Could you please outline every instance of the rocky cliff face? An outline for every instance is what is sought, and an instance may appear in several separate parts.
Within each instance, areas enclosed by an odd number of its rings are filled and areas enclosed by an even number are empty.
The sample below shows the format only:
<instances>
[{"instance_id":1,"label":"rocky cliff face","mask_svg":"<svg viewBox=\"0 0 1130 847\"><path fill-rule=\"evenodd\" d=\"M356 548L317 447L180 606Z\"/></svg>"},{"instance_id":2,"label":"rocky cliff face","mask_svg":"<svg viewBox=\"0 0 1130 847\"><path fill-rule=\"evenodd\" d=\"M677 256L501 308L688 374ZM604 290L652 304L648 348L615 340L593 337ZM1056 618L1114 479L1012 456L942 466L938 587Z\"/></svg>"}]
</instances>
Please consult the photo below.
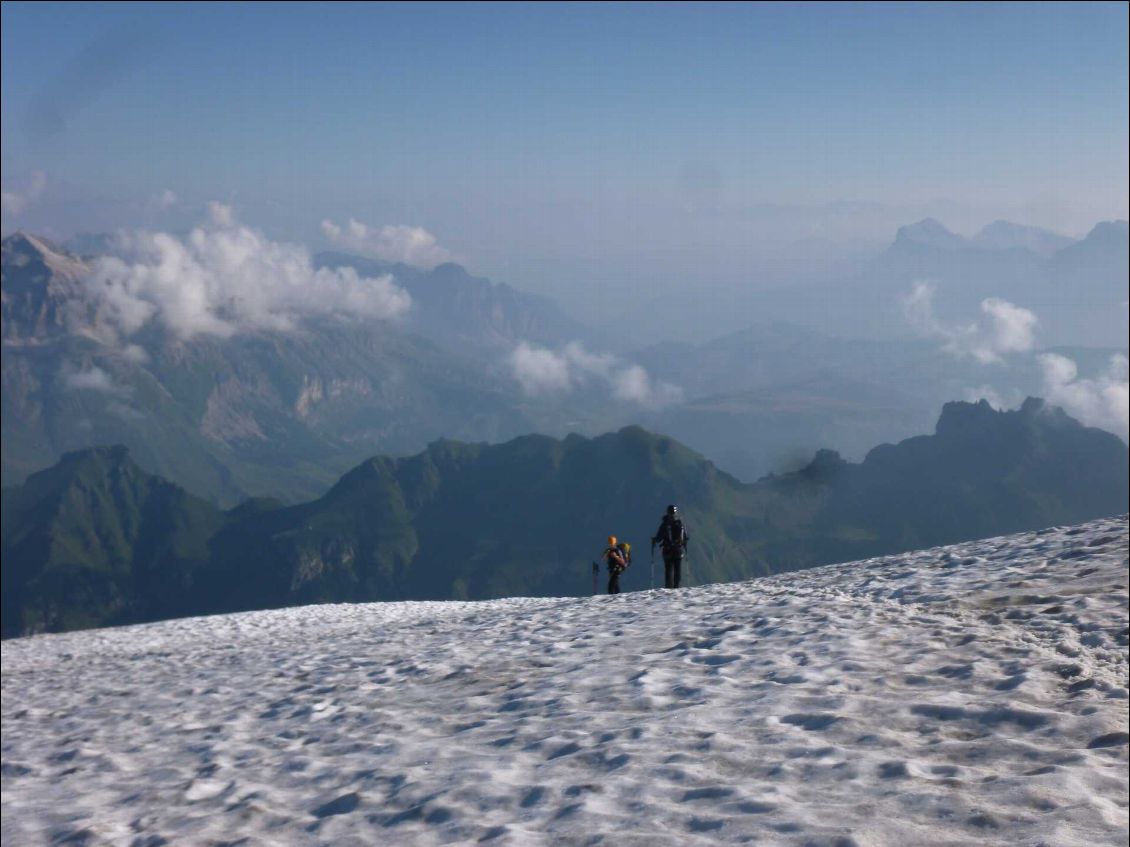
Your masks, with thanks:
<instances>
[{"instance_id":1,"label":"rocky cliff face","mask_svg":"<svg viewBox=\"0 0 1130 847\"><path fill-rule=\"evenodd\" d=\"M41 343L69 332L70 323L80 316L76 311L81 302L82 279L89 269L85 262L55 246L45 239L19 232L3 240L2 248L2 310L0 314L3 341L6 346L12 345Z\"/></svg>"}]
</instances>

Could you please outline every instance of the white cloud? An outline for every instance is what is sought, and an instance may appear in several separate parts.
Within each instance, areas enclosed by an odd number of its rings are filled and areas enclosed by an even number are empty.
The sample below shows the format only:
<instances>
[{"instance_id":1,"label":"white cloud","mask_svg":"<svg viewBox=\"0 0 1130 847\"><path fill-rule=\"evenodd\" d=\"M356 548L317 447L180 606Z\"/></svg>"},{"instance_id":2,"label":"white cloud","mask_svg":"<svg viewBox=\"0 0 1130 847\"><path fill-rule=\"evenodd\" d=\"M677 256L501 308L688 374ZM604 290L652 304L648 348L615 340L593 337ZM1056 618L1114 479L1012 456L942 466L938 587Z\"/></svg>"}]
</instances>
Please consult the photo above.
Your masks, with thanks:
<instances>
[{"instance_id":1,"label":"white cloud","mask_svg":"<svg viewBox=\"0 0 1130 847\"><path fill-rule=\"evenodd\" d=\"M611 354L589 353L579 342L571 342L557 352L521 341L512 352L509 361L512 373L527 394L532 396L570 392L575 388L594 383L607 389L618 400L651 407L659 407L680 401L683 396L682 389L669 383L652 380L644 368L636 364L624 363Z\"/></svg>"},{"instance_id":2,"label":"white cloud","mask_svg":"<svg viewBox=\"0 0 1130 847\"><path fill-rule=\"evenodd\" d=\"M387 225L378 229L351 218L344 228L329 220L323 220L321 225L323 232L331 242L362 254L391 262L399 262L424 268L431 268L450 260L449 252L438 245L436 237L422 228L402 225Z\"/></svg>"},{"instance_id":3,"label":"white cloud","mask_svg":"<svg viewBox=\"0 0 1130 847\"><path fill-rule=\"evenodd\" d=\"M638 365L631 365L613 374L613 381L614 394L618 399L643 405L656 407L665 406L681 401L683 397L682 389L672 384L660 381L653 381L644 368Z\"/></svg>"},{"instance_id":4,"label":"white cloud","mask_svg":"<svg viewBox=\"0 0 1130 847\"><path fill-rule=\"evenodd\" d=\"M101 368L93 366L83 370L76 370L66 365L60 374L66 387L74 390L89 391L119 396L123 396L129 393L128 388L117 384L111 375Z\"/></svg>"},{"instance_id":5,"label":"white cloud","mask_svg":"<svg viewBox=\"0 0 1130 847\"><path fill-rule=\"evenodd\" d=\"M1031 351L1034 344L1034 332L1038 322L1036 315L1029 310L998 298L987 298L979 304L984 317L977 322L966 324L945 324L937 319L933 307L934 286L927 282L918 282L903 302L905 316L920 334L944 340L943 350L959 357L971 357L984 364L1004 362L1003 354Z\"/></svg>"},{"instance_id":6,"label":"white cloud","mask_svg":"<svg viewBox=\"0 0 1130 847\"><path fill-rule=\"evenodd\" d=\"M238 223L230 207L214 202L209 207L210 223L181 237L165 233L140 231L119 233L116 255L96 258L85 280L88 304L94 305L103 328L110 327L116 335L128 337L150 322L158 322L183 339L199 334L226 336L245 331L294 329L304 316L335 315L374 319L396 318L410 308L410 295L393 284L391 277L363 278L350 268L315 269L308 251L302 246L271 241L257 231ZM87 309L76 309L75 320L83 321Z\"/></svg>"},{"instance_id":7,"label":"white cloud","mask_svg":"<svg viewBox=\"0 0 1130 847\"><path fill-rule=\"evenodd\" d=\"M1126 356L1119 354L1111 357L1107 370L1094 378L1079 378L1077 364L1071 359L1052 352L1037 356L1043 375L1045 399L1062 408L1085 424L1102 428L1120 435L1125 440L1130 440L1130 384L1128 380L1128 361Z\"/></svg>"},{"instance_id":8,"label":"white cloud","mask_svg":"<svg viewBox=\"0 0 1130 847\"><path fill-rule=\"evenodd\" d=\"M121 349L120 353L126 360L136 364L142 364L148 361L149 356L143 347L136 344L127 344Z\"/></svg>"},{"instance_id":9,"label":"white cloud","mask_svg":"<svg viewBox=\"0 0 1130 847\"><path fill-rule=\"evenodd\" d=\"M569 362L564 356L560 356L547 349L534 347L524 342L520 342L511 354L510 361L512 372L521 385L526 394L533 396L570 391L572 387Z\"/></svg>"},{"instance_id":10,"label":"white cloud","mask_svg":"<svg viewBox=\"0 0 1130 847\"><path fill-rule=\"evenodd\" d=\"M989 298L981 302L981 309L991 320L991 328L987 334L988 346L995 353L1025 352L1032 350L1034 343L1034 331L1038 321L1036 315L1029 310L997 298Z\"/></svg>"},{"instance_id":11,"label":"white cloud","mask_svg":"<svg viewBox=\"0 0 1130 847\"><path fill-rule=\"evenodd\" d=\"M15 217L19 215L29 206L36 202L45 190L47 182L46 175L40 171L35 171L31 175L26 186L22 191L6 191L0 192L0 212L5 217Z\"/></svg>"},{"instance_id":12,"label":"white cloud","mask_svg":"<svg viewBox=\"0 0 1130 847\"><path fill-rule=\"evenodd\" d=\"M586 351L581 343L574 341L566 345L562 352L582 380L587 376L593 376L611 380L611 374L617 363L617 358L609 354L597 354Z\"/></svg>"}]
</instances>

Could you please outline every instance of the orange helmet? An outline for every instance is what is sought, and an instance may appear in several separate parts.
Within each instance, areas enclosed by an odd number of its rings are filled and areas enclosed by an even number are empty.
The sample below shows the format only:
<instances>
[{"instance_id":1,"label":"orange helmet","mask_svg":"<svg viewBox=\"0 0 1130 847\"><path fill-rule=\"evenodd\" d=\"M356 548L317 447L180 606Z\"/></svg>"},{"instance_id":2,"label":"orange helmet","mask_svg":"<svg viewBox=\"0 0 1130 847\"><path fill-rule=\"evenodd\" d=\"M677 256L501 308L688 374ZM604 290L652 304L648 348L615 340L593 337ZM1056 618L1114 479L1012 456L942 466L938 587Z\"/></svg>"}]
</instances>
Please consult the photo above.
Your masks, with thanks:
<instances>
[{"instance_id":1,"label":"orange helmet","mask_svg":"<svg viewBox=\"0 0 1130 847\"><path fill-rule=\"evenodd\" d=\"M611 547L615 546L617 542L617 537L611 534L608 538L608 545Z\"/></svg>"}]
</instances>

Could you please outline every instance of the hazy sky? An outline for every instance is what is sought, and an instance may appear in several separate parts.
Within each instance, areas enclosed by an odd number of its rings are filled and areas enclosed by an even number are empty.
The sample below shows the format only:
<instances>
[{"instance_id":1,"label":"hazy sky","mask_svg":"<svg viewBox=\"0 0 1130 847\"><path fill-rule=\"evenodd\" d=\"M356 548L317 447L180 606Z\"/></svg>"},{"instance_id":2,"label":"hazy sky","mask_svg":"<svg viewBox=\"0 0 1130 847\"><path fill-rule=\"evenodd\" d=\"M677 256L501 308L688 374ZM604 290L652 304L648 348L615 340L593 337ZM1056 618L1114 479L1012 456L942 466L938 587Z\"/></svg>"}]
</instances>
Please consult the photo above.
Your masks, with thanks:
<instances>
[{"instance_id":1,"label":"hazy sky","mask_svg":"<svg viewBox=\"0 0 1130 847\"><path fill-rule=\"evenodd\" d=\"M213 199L232 206L241 219L277 236L323 246L322 220L422 227L449 253L475 270L531 288L551 289L578 272L614 282L619 273L702 273L733 277L801 238L885 242L899 225L931 213L965 234L999 217L1081 236L1098 220L1128 216L1128 4L788 5L347 5L35 4L4 2L2 9L2 169L5 229L21 226L57 235L138 225L176 230L196 221Z\"/></svg>"}]
</instances>

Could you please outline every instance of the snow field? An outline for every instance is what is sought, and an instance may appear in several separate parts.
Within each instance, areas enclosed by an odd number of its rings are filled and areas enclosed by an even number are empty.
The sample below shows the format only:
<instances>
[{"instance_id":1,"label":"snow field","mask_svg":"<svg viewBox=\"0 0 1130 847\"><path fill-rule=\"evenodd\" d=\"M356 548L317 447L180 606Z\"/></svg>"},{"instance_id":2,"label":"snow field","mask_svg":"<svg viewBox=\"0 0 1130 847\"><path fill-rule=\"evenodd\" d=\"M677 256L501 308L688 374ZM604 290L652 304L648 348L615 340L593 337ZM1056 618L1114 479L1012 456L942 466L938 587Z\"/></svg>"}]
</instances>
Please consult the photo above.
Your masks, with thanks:
<instances>
[{"instance_id":1,"label":"snow field","mask_svg":"<svg viewBox=\"0 0 1130 847\"><path fill-rule=\"evenodd\" d=\"M5 845L548 844L1014 845L1123 845L1127 837L1127 517L1122 517L733 584L586 598L313 606L4 641L2 697L2 832Z\"/></svg>"}]
</instances>

